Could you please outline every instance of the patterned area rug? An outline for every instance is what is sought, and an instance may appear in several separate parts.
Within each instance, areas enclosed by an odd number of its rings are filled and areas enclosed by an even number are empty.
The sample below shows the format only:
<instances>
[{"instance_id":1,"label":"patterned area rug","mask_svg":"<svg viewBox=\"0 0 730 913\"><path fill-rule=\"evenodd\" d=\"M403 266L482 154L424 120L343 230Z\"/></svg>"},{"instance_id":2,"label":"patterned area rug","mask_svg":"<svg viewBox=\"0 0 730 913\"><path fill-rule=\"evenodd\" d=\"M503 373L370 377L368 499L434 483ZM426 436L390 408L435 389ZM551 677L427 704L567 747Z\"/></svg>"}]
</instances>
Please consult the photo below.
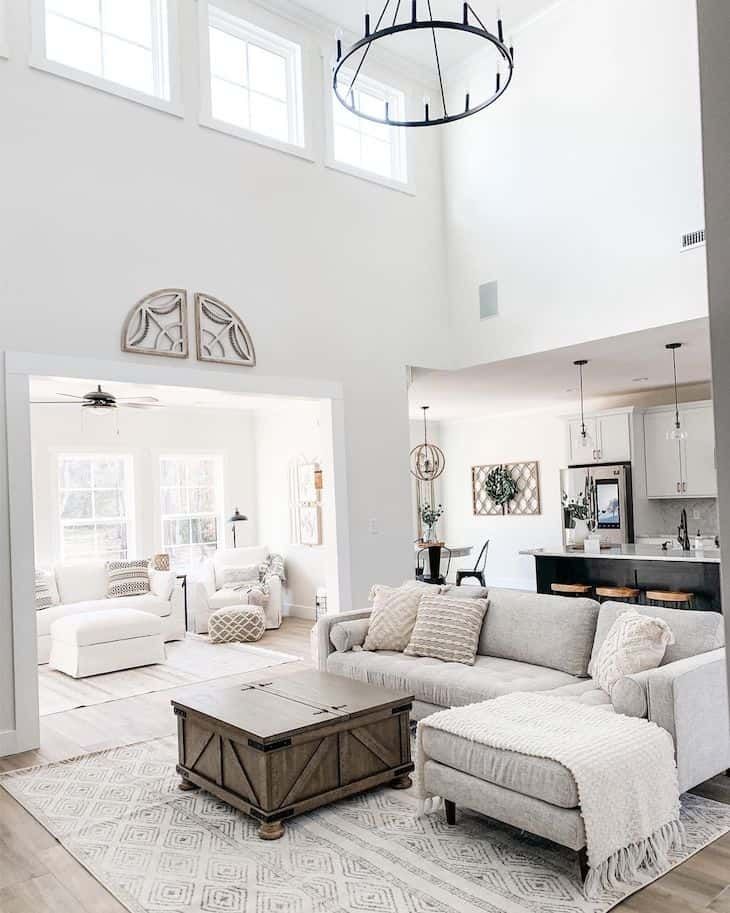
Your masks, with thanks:
<instances>
[{"instance_id":1,"label":"patterned area rug","mask_svg":"<svg viewBox=\"0 0 730 913\"><path fill-rule=\"evenodd\" d=\"M293 820L281 840L270 843L258 840L256 823L204 792L179 792L175 772L176 746L173 738L141 743L5 775L0 783L33 815L132 913L603 913L655 877L649 876L620 894L608 894L589 902L583 895L572 853L482 817L460 814L455 828L449 828L439 813L418 820L413 794L384 787ZM730 830L730 806L687 794L682 801L688 846L671 860L674 866Z\"/></svg>"},{"instance_id":2,"label":"patterned area rug","mask_svg":"<svg viewBox=\"0 0 730 913\"><path fill-rule=\"evenodd\" d=\"M237 643L211 644L206 636L188 633L184 641L169 642L165 646L167 659L165 663L78 679L74 679L45 665L39 667L39 699L40 715L44 716L73 709L220 678L226 676L258 671L272 666L298 661L299 657L250 644Z\"/></svg>"}]
</instances>

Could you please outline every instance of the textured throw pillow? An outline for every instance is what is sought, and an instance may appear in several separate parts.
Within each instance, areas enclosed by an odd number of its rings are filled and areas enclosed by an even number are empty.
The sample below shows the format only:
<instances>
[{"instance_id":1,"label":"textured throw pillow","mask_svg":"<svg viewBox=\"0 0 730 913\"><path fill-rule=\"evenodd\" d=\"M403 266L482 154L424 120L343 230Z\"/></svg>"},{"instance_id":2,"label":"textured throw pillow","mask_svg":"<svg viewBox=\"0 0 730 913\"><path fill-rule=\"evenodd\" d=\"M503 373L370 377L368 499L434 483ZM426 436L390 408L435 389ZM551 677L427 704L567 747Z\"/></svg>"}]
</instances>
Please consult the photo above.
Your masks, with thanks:
<instances>
[{"instance_id":1,"label":"textured throw pillow","mask_svg":"<svg viewBox=\"0 0 730 913\"><path fill-rule=\"evenodd\" d=\"M37 611L59 604L59 596L54 576L52 572L40 571L35 571L35 607Z\"/></svg>"},{"instance_id":2,"label":"textured throw pillow","mask_svg":"<svg viewBox=\"0 0 730 913\"><path fill-rule=\"evenodd\" d=\"M613 687L622 677L658 667L668 646L674 643L674 637L668 625L664 620L643 615L630 608L617 617L607 635L596 657L592 660L589 672L598 687L610 695Z\"/></svg>"},{"instance_id":3,"label":"textured throw pillow","mask_svg":"<svg viewBox=\"0 0 730 913\"><path fill-rule=\"evenodd\" d=\"M410 641L405 651L405 655L431 657L446 661L474 665L482 625L488 606L488 600L471 598L461 599L447 594L437 596L425 595L421 598L416 621Z\"/></svg>"},{"instance_id":4,"label":"textured throw pillow","mask_svg":"<svg viewBox=\"0 0 730 913\"><path fill-rule=\"evenodd\" d=\"M234 589L243 585L255 582L259 582L259 564L240 567L227 567L223 569L223 578L222 580L223 588Z\"/></svg>"},{"instance_id":5,"label":"textured throw pillow","mask_svg":"<svg viewBox=\"0 0 730 913\"><path fill-rule=\"evenodd\" d=\"M107 571L108 579L107 594L109 598L143 595L150 592L150 584L147 560L133 560L129 561L107 561Z\"/></svg>"},{"instance_id":6,"label":"textured throw pillow","mask_svg":"<svg viewBox=\"0 0 730 913\"><path fill-rule=\"evenodd\" d=\"M347 652L356 648L361 649L366 638L369 626L369 618L342 622L333 625L330 631L330 640L336 651L341 652Z\"/></svg>"},{"instance_id":7,"label":"textured throw pillow","mask_svg":"<svg viewBox=\"0 0 730 913\"><path fill-rule=\"evenodd\" d=\"M402 587L396 588L380 585L375 588L372 611L367 636L362 648L367 651L388 650L402 652L409 642L416 619L419 603L423 593L420 587Z\"/></svg>"}]
</instances>

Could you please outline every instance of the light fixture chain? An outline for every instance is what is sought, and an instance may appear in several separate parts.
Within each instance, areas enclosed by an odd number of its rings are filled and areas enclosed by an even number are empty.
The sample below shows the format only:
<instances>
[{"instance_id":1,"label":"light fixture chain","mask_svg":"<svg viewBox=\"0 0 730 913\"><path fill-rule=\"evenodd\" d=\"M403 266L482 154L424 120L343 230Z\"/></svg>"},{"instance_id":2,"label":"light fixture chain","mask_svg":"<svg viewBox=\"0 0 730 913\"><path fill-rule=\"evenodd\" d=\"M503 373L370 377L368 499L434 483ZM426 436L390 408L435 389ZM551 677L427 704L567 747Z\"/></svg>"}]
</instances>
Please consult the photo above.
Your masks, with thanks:
<instances>
[{"instance_id":1,"label":"light fixture chain","mask_svg":"<svg viewBox=\"0 0 730 913\"><path fill-rule=\"evenodd\" d=\"M393 19L393 26L395 26L399 12L401 3L401 0L397 0L397 2Z\"/></svg>"},{"instance_id":2,"label":"light fixture chain","mask_svg":"<svg viewBox=\"0 0 730 913\"><path fill-rule=\"evenodd\" d=\"M436 32L435 27L431 27L433 41L436 63L440 89L444 116L448 118L448 113L446 103L444 86L443 82ZM428 11L430 20L433 24L433 19L431 4L431 0L427 0Z\"/></svg>"},{"instance_id":3,"label":"light fixture chain","mask_svg":"<svg viewBox=\"0 0 730 913\"><path fill-rule=\"evenodd\" d=\"M471 4L467 3L467 7L470 12L474 17L484 31L488 31L486 27L480 18L471 5Z\"/></svg>"},{"instance_id":4,"label":"light fixture chain","mask_svg":"<svg viewBox=\"0 0 730 913\"><path fill-rule=\"evenodd\" d=\"M356 80L365 62L372 44L370 42L366 48L356 70L348 90L348 95L352 94ZM376 23L375 30L377 32L382 22L386 12L390 4L390 0L386 0L385 4Z\"/></svg>"},{"instance_id":5,"label":"light fixture chain","mask_svg":"<svg viewBox=\"0 0 730 913\"><path fill-rule=\"evenodd\" d=\"M676 353L676 349L672 349L673 363L674 384L675 402L675 427L679 429L681 423L680 423L678 403L678 383L677 376Z\"/></svg>"}]
</instances>

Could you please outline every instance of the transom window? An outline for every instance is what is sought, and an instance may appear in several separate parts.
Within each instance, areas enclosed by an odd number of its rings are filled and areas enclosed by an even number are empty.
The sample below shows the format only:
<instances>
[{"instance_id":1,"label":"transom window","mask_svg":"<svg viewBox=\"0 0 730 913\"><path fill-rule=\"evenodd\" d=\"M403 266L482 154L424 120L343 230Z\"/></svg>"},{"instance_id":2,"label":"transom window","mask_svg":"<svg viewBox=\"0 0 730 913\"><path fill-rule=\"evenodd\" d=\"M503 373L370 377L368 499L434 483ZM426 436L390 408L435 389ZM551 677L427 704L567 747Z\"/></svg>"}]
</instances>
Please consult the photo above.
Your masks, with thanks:
<instances>
[{"instance_id":1,"label":"transom window","mask_svg":"<svg viewBox=\"0 0 730 913\"><path fill-rule=\"evenodd\" d=\"M127 455L61 454L58 459L58 485L60 528L60 550L63 561L90 558L125 559L134 552L131 540L130 517L132 501L132 457Z\"/></svg>"},{"instance_id":2,"label":"transom window","mask_svg":"<svg viewBox=\"0 0 730 913\"><path fill-rule=\"evenodd\" d=\"M222 459L215 455L171 455L160 458L160 494L163 550L169 553L175 566L180 567L214 552L222 535L221 515L222 511Z\"/></svg>"},{"instance_id":3,"label":"transom window","mask_svg":"<svg viewBox=\"0 0 730 913\"><path fill-rule=\"evenodd\" d=\"M360 170L403 183L407 180L405 149L405 138L403 128L390 127L361 118L346 109L332 92L334 160ZM401 117L404 107L404 95L399 91L358 74L353 91L355 109L372 116L384 118L387 102L391 118ZM349 86L354 73L342 72L339 82L345 87Z\"/></svg>"},{"instance_id":4,"label":"transom window","mask_svg":"<svg viewBox=\"0 0 730 913\"><path fill-rule=\"evenodd\" d=\"M213 6L208 6L208 27L210 74L210 99L211 115L215 120L288 144L303 146L301 106L301 47L282 37L259 28Z\"/></svg>"},{"instance_id":5,"label":"transom window","mask_svg":"<svg viewBox=\"0 0 730 913\"><path fill-rule=\"evenodd\" d=\"M41 0L44 4L44 52L47 60L144 94L170 100L168 44L167 0Z\"/></svg>"}]
</instances>

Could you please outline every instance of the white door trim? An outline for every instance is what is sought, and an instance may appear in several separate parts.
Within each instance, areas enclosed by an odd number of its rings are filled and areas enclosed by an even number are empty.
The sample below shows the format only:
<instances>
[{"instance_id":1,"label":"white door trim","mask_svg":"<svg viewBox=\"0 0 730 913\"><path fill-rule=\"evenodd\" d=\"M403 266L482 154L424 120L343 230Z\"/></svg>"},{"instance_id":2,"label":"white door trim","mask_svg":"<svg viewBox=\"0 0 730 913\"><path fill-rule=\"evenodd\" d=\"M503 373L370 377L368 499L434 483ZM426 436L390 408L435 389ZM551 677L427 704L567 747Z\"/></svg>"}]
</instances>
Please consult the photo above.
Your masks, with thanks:
<instances>
[{"instance_id":1,"label":"white door trim","mask_svg":"<svg viewBox=\"0 0 730 913\"><path fill-rule=\"evenodd\" d=\"M7 425L11 592L14 704L14 729L0 731L0 757L37 748L40 743L37 673L37 644L34 613L34 548L29 381L32 376L97 378L101 381L214 389L237 393L270 395L321 400L328 404L331 423L323 429L331 444L334 498L336 513L333 533L337 559L328 570L328 590L335 595L340 611L346 611L351 605L351 581L343 388L340 383L320 379L262 375L245 371L233 372L191 362L183 365L145 363L135 360L96 359L49 354L5 352L5 390Z\"/></svg>"}]
</instances>

